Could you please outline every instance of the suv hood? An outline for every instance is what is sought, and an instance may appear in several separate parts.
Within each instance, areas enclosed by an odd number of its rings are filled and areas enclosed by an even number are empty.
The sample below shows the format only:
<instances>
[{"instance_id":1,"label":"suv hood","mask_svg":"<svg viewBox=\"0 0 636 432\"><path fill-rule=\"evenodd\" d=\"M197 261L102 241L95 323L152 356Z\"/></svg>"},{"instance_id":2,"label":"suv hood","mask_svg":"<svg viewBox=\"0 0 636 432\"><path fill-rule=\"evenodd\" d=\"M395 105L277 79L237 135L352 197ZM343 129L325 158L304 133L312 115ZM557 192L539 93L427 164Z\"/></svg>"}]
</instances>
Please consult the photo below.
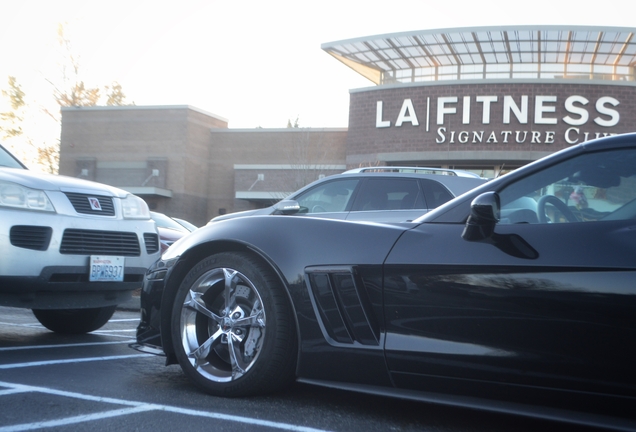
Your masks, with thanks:
<instances>
[{"instance_id":1,"label":"suv hood","mask_svg":"<svg viewBox=\"0 0 636 432\"><path fill-rule=\"evenodd\" d=\"M106 196L115 196L121 198L125 197L130 193L121 189L90 181L71 177L33 172L25 169L7 168L0 168L0 180L16 183L29 188L52 191L57 191L82 192L90 194L100 194Z\"/></svg>"}]
</instances>

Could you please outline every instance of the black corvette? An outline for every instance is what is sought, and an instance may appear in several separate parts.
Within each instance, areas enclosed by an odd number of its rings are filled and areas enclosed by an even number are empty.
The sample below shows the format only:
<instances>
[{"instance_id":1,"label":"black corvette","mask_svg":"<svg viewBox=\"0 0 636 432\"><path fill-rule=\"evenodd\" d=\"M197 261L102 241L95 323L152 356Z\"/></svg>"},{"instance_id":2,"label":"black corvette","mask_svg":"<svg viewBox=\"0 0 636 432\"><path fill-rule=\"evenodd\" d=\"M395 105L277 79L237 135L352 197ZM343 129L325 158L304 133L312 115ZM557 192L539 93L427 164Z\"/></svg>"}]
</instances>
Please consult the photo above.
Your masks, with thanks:
<instances>
[{"instance_id":1,"label":"black corvette","mask_svg":"<svg viewBox=\"0 0 636 432\"><path fill-rule=\"evenodd\" d=\"M235 396L255 395L282 389L293 380L363 392L554 419L626 430L636 429L636 221L636 134L625 134L573 146L480 186L410 223L383 224L282 216L259 216L231 219L202 228L175 243L147 273L142 294L142 317L133 348L166 356L168 364L177 363L198 386L214 395Z\"/></svg>"}]
</instances>

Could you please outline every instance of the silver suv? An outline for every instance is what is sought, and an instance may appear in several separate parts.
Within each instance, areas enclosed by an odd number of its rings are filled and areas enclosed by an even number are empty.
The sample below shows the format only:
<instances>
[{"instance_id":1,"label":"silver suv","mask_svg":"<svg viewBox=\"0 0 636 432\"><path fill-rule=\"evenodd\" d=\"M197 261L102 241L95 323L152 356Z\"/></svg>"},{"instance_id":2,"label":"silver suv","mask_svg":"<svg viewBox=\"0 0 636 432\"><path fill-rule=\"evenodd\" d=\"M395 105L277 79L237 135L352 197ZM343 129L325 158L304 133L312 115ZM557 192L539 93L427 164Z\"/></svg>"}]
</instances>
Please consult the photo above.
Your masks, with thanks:
<instances>
[{"instance_id":1,"label":"silver suv","mask_svg":"<svg viewBox=\"0 0 636 432\"><path fill-rule=\"evenodd\" d=\"M116 305L129 299L135 289L140 288L146 269L161 256L156 225L150 218L148 207L142 199L125 191L105 185L74 178L31 172L0 144L0 305L32 309L35 316L44 326L53 331L63 333L83 333L95 330L104 325L114 313Z\"/></svg>"},{"instance_id":2,"label":"silver suv","mask_svg":"<svg viewBox=\"0 0 636 432\"><path fill-rule=\"evenodd\" d=\"M243 216L271 214L303 215L323 218L378 222L403 222L412 220L420 216L457 196L488 181L471 172L436 168L400 167L381 167L359 168L318 180L302 188L285 199L267 208L233 213L216 217L210 223Z\"/></svg>"}]
</instances>

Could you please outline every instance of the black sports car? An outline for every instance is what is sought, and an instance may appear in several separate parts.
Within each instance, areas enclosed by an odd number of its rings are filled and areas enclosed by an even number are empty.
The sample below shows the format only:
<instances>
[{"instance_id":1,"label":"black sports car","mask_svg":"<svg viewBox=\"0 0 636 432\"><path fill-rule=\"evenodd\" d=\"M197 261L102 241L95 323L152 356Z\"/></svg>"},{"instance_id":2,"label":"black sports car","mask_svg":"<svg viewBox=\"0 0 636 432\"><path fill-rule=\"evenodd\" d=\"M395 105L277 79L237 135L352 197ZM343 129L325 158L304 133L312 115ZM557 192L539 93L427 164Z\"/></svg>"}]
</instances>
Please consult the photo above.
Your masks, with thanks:
<instances>
[{"instance_id":1,"label":"black sports car","mask_svg":"<svg viewBox=\"0 0 636 432\"><path fill-rule=\"evenodd\" d=\"M136 349L166 355L168 364L177 363L198 386L213 395L244 396L279 390L294 380L352 390L625 429L636 429L636 297L636 134L626 134L575 145L480 186L410 223L383 224L282 216L259 216L227 220L204 227L175 243L148 272L142 294L142 319L138 328Z\"/></svg>"}]
</instances>

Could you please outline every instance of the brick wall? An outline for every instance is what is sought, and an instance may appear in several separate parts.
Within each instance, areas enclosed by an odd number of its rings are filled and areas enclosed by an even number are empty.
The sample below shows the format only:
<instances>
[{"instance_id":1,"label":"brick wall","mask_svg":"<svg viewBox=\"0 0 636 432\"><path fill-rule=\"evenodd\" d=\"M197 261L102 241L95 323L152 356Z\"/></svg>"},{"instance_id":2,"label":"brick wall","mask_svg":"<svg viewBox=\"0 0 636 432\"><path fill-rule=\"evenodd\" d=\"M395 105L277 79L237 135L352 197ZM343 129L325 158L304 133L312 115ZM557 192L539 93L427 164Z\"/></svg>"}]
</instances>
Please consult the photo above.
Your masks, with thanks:
<instances>
[{"instance_id":1,"label":"brick wall","mask_svg":"<svg viewBox=\"0 0 636 432\"><path fill-rule=\"evenodd\" d=\"M600 134L633 132L636 128L636 87L631 82L626 85L571 84L555 81L547 83L528 82L480 83L444 85L439 83L385 88L379 87L352 91L350 97L349 133L347 140L347 163L352 166L375 162L379 155L407 153L436 152L445 151L450 159L461 161L466 159L466 152L516 152L515 158L525 152L552 152ZM521 106L522 96L528 96L528 123L522 124L513 113L509 124L503 124L504 106L504 96L510 96L517 106ZM581 115L566 111L566 100L572 96L581 96L589 101L587 105L575 103L575 108L585 110L590 118L584 124L575 126L565 122L562 118L569 116L575 120L581 119ZM606 99L603 110L613 110L621 117L616 125L609 127L600 126L594 122L595 118L611 122L613 116L597 112L595 105L599 99L608 97L616 100L620 103L614 107ZM556 119L556 124L540 124L535 121L535 105L541 104L536 99L542 96L556 96L556 102L547 101L542 104L546 110L540 117L547 119ZM443 115L443 124L437 124L438 104L439 98L457 97L457 102L444 105L446 109L455 109L456 113ZM477 102L477 96L497 96L497 101L490 104L490 123L483 124L484 103ZM390 127L377 127L378 101L382 101L381 121L390 123ZM469 98L469 124L464 124L464 96ZM400 115L407 99L413 104L404 112L402 126L397 125ZM483 134L482 140L474 139L474 133ZM517 130L522 143L517 142ZM484 160L488 160L488 153L484 153ZM507 138L503 131L510 131ZM414 125L414 117L420 124ZM419 154L424 160L427 155ZM459 142L466 138L466 143Z\"/></svg>"}]
</instances>

